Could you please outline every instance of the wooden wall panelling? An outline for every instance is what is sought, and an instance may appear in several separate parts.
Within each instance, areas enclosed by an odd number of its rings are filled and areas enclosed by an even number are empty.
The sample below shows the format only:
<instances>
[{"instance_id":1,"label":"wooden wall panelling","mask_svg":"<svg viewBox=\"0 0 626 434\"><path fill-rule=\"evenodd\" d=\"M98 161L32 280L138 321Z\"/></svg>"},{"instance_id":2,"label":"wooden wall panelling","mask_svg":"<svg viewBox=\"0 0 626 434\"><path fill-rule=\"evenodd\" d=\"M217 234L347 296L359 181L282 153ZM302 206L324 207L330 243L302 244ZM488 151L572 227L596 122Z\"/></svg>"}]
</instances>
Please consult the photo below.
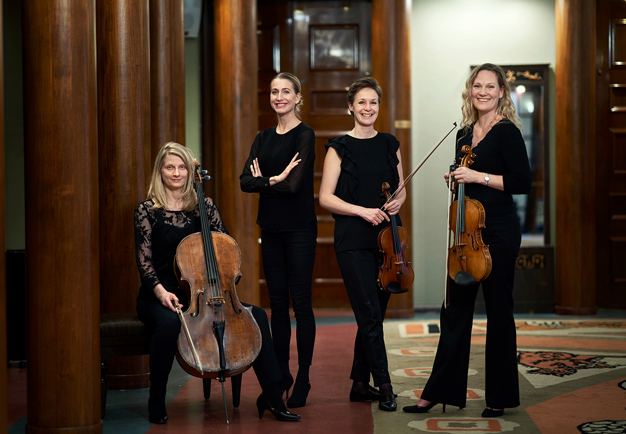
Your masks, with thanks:
<instances>
[{"instance_id":1,"label":"wooden wall panelling","mask_svg":"<svg viewBox=\"0 0 626 434\"><path fill-rule=\"evenodd\" d=\"M115 0L97 2L98 122L99 173L100 257L101 313L135 311L136 301L139 285L139 274L136 266L133 219L135 206L145 199L151 168L151 149L149 15L148 0L132 1ZM112 389L148 387L149 368L147 356L118 357L109 361L108 387Z\"/></svg>"},{"instance_id":2,"label":"wooden wall panelling","mask_svg":"<svg viewBox=\"0 0 626 434\"><path fill-rule=\"evenodd\" d=\"M258 289L259 269L258 231L253 195L241 192L239 181L239 176L249 153L250 147L258 129L258 90L257 75L249 72L257 70L256 0L215 0L215 7L215 109L216 141L215 157L219 172L216 181L218 206L230 234L238 243L242 254L242 277L237 289L240 300L253 304L259 304L259 293Z\"/></svg>"},{"instance_id":3,"label":"wooden wall panelling","mask_svg":"<svg viewBox=\"0 0 626 434\"><path fill-rule=\"evenodd\" d=\"M314 185L318 231L316 259L313 276L312 301L314 307L350 308L350 304L341 277L334 250L334 221L330 213L319 206L318 195L324 160L326 153L324 146L330 138L344 135L354 127L354 121L348 112L346 91L350 84L360 77L371 74L371 4L363 2L294 2L293 11L293 56L295 73L302 82L304 103L302 120L314 129L316 136L316 158L314 176Z\"/></svg>"},{"instance_id":4,"label":"wooden wall panelling","mask_svg":"<svg viewBox=\"0 0 626 434\"><path fill-rule=\"evenodd\" d=\"M99 293L98 170L98 155L95 4L93 0L74 2L55 0L44 2L23 2L24 109L26 179L26 234L28 307L29 321L26 433L102 433L102 423L100 419Z\"/></svg>"},{"instance_id":5,"label":"wooden wall panelling","mask_svg":"<svg viewBox=\"0 0 626 434\"><path fill-rule=\"evenodd\" d=\"M214 8L203 3L201 15L200 36L200 49L201 55L200 62L201 122L201 161L203 169L207 170L213 178L217 173L215 116L215 102L214 98L215 92L215 61ZM216 183L212 181L204 184L204 193L215 200L219 206L219 198L217 195Z\"/></svg>"},{"instance_id":6,"label":"wooden wall panelling","mask_svg":"<svg viewBox=\"0 0 626 434\"><path fill-rule=\"evenodd\" d=\"M6 243L5 230L6 226L5 205L5 148L4 143L5 139L4 120L4 77L3 72L4 68L3 49L3 25L2 0L0 0L0 246L2 246L0 253L0 276L6 276L6 254L5 249ZM3 363L0 367L0 432L8 432L8 424L7 401L8 397L7 382L7 326L6 321L0 321L0 359ZM6 279L2 278L0 282L0 318L7 318L6 313Z\"/></svg>"},{"instance_id":7,"label":"wooden wall panelling","mask_svg":"<svg viewBox=\"0 0 626 434\"><path fill-rule=\"evenodd\" d=\"M159 150L164 143L172 141L185 145L185 72L184 27L184 0L150 0L149 6L150 24L150 79L151 101L151 146L152 150L150 161L153 162Z\"/></svg>"},{"instance_id":8,"label":"wooden wall panelling","mask_svg":"<svg viewBox=\"0 0 626 434\"><path fill-rule=\"evenodd\" d=\"M595 100L595 1L575 0L563 0L556 3L556 103L558 108L556 115L556 211L556 312L562 314L594 314L596 310L596 246L595 242L596 213L586 211L596 209L596 178L595 117L593 113Z\"/></svg>"},{"instance_id":9,"label":"wooden wall panelling","mask_svg":"<svg viewBox=\"0 0 626 434\"><path fill-rule=\"evenodd\" d=\"M376 130L390 133L396 136L401 145L402 165L405 178L411 171L411 136L410 121L411 117L410 96L410 30L411 2L406 0L393 2L394 7L390 7L389 3L383 0L372 0L372 57L373 77L377 79L383 90L383 95ZM412 290L404 294L393 295L390 300L387 312L388 317L404 318L413 316ZM410 183L407 187L407 198L400 212L403 227L411 234L412 232ZM407 251L408 260L411 261L412 253L409 247Z\"/></svg>"},{"instance_id":10,"label":"wooden wall panelling","mask_svg":"<svg viewBox=\"0 0 626 434\"><path fill-rule=\"evenodd\" d=\"M597 178L596 191L596 237L597 303L598 307L617 308L626 308L626 274L624 270L626 241L626 41L626 3L618 0L597 0L597 21L596 90L597 94L596 107Z\"/></svg>"}]
</instances>

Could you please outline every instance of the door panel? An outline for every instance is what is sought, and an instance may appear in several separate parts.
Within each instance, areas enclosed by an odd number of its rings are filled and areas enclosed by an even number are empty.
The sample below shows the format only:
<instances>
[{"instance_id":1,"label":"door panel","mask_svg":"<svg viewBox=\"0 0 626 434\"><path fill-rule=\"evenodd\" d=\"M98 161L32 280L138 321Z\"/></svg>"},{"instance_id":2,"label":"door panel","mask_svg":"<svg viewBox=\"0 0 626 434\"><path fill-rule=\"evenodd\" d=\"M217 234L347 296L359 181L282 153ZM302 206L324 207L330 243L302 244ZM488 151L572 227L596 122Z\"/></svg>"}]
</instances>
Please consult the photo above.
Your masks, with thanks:
<instances>
[{"instance_id":1,"label":"door panel","mask_svg":"<svg viewBox=\"0 0 626 434\"><path fill-rule=\"evenodd\" d=\"M618 0L598 0L597 27L597 98L596 107L597 149L596 154L597 174L597 256L596 260L597 274L597 305L601 307L626 308L626 115L626 2Z\"/></svg>"},{"instance_id":2,"label":"door panel","mask_svg":"<svg viewBox=\"0 0 626 434\"><path fill-rule=\"evenodd\" d=\"M320 207L318 201L318 194L326 151L324 146L330 138L344 135L353 128L354 122L348 111L346 95L347 88L355 80L371 73L371 3L362 1L322 2L285 2L265 4L261 1L258 6L259 22L259 122L260 130L273 126L276 122L270 107L263 101L269 101L269 92L262 87L269 88L269 80L280 71L292 72L301 80L303 101L302 120L316 132L315 198L318 227L318 244L314 271L313 298L313 307L335 307L346 308L350 307L336 260L333 243L334 221L330 213ZM265 283L261 274L261 306L269 306ZM261 61L263 55L272 61Z\"/></svg>"}]
</instances>

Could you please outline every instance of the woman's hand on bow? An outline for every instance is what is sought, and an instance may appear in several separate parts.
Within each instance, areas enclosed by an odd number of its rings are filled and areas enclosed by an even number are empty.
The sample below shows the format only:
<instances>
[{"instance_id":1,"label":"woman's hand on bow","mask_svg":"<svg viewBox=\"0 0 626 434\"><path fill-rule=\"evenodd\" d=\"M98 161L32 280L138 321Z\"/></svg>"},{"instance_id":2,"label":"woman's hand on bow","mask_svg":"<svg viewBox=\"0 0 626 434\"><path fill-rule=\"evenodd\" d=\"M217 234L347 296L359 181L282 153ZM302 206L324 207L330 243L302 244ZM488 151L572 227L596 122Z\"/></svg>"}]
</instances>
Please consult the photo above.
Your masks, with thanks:
<instances>
[{"instance_id":1,"label":"woman's hand on bow","mask_svg":"<svg viewBox=\"0 0 626 434\"><path fill-rule=\"evenodd\" d=\"M176 312L176 306L181 307L183 306L179 304L179 300L176 295L168 291L164 288L162 284L158 284L153 290L156 296L159 300L163 306L175 312Z\"/></svg>"}]
</instances>

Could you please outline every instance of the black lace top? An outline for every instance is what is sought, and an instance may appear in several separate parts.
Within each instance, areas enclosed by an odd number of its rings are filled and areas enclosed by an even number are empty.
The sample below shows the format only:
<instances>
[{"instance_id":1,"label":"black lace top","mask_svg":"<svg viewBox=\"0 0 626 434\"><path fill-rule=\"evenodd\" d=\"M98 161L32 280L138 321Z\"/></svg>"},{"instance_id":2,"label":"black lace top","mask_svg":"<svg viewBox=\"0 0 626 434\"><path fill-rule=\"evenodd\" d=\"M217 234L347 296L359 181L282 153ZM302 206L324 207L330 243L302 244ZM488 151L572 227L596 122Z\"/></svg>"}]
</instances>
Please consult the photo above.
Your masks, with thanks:
<instances>
[{"instance_id":1,"label":"black lace top","mask_svg":"<svg viewBox=\"0 0 626 434\"><path fill-rule=\"evenodd\" d=\"M141 280L139 297L155 297L153 290L157 284L161 283L167 290L176 294L180 298L182 294L178 294L178 281L174 272L174 259L177 247L181 240L192 233L200 232L201 226L198 206L192 211L172 211L161 209L151 209L154 204L152 200L141 202L136 208L134 217L136 258ZM227 233L222 217L212 199L205 197L205 202L210 221L211 231Z\"/></svg>"}]
</instances>

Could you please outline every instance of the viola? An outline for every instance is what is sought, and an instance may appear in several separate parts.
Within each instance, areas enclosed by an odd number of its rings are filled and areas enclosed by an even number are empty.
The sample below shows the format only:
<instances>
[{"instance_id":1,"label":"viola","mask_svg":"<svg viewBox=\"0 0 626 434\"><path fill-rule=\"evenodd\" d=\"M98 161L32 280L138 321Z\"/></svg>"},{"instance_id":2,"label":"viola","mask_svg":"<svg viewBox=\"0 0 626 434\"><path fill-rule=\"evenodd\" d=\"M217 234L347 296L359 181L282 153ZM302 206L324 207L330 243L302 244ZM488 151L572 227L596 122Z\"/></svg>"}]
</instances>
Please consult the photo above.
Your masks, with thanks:
<instances>
[{"instance_id":1,"label":"viola","mask_svg":"<svg viewBox=\"0 0 626 434\"><path fill-rule=\"evenodd\" d=\"M485 280L489 276L492 266L492 262L488 246L482 241L482 231L485 227L485 211L483 205L478 201L465 196L465 183L459 183L457 189L457 199L449 208L448 220L449 224L448 236L454 231L454 242L452 246L448 237L447 270L448 276L460 285L468 285ZM464 145L461 150L464 154L458 167L468 167L472 164L475 157L469 145ZM450 168L449 179L452 184L452 174L456 167L453 164Z\"/></svg>"},{"instance_id":2,"label":"viola","mask_svg":"<svg viewBox=\"0 0 626 434\"><path fill-rule=\"evenodd\" d=\"M394 294L404 293L408 291L414 280L414 273L410 263L406 259L406 250L409 245L409 236L407 231L402 227L397 225L395 214L390 217L391 224L381 230L378 236L378 243L379 249L383 254L383 264L379 267L378 284L382 289ZM382 186L382 190L389 202L391 196L389 184L385 181Z\"/></svg>"},{"instance_id":3,"label":"viola","mask_svg":"<svg viewBox=\"0 0 626 434\"><path fill-rule=\"evenodd\" d=\"M207 379L219 379L224 393L224 378L245 372L258 356L261 348L261 332L249 308L241 304L234 288L240 277L241 253L235 240L226 234L211 231L202 188L202 179L210 179L205 171L201 171L198 164L195 173L195 183L201 223L201 232L189 235L182 240L177 248L174 267L181 287L186 290L190 301L189 306L184 313L180 307L176 307L181 323L181 331L178 339L177 358L180 365L190 375Z\"/></svg>"}]
</instances>

